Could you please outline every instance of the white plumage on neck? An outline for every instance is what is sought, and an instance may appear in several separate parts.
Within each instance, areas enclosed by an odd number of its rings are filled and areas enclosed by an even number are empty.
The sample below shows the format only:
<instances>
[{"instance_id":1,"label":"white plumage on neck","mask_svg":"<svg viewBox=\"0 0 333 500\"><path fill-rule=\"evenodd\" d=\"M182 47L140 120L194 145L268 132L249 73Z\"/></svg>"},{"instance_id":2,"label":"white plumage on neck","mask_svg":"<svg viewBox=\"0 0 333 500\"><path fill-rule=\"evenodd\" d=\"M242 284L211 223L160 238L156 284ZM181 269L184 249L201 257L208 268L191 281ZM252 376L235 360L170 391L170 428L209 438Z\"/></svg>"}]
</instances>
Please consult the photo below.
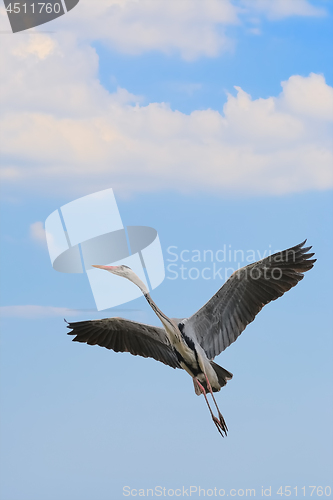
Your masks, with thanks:
<instances>
[{"instance_id":1,"label":"white plumage on neck","mask_svg":"<svg viewBox=\"0 0 333 500\"><path fill-rule=\"evenodd\" d=\"M168 335L170 341L173 345L181 343L181 335L179 330L176 324L161 311L154 302L150 296L147 288L140 278L136 275L132 269L127 266L123 265L117 266L112 266L94 265L94 267L106 270L116 275L126 278L139 287L151 307L162 323Z\"/></svg>"}]
</instances>

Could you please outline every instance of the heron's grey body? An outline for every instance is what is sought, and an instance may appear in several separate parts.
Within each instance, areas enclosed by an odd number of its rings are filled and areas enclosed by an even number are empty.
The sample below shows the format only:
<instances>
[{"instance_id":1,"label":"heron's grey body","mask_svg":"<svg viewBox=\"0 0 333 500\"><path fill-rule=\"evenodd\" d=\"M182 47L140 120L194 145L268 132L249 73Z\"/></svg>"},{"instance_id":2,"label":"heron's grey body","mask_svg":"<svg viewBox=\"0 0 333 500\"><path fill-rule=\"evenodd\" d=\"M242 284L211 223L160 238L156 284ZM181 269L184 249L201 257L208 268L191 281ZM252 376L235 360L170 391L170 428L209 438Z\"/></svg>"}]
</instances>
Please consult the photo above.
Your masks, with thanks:
<instances>
[{"instance_id":1,"label":"heron's grey body","mask_svg":"<svg viewBox=\"0 0 333 500\"><path fill-rule=\"evenodd\" d=\"M310 258L315 254L308 252L312 247L304 247L305 242L237 270L205 305L188 319L178 320L170 319L156 306L142 281L126 266L95 266L127 278L140 287L149 304L162 322L164 329L119 318L109 318L98 320L69 323L68 326L72 331L68 333L76 336L73 341L84 342L91 345L96 344L118 352L127 352L145 357L151 357L174 368L181 368L187 371L193 379L196 394L204 393L207 403L206 392L218 392L232 377L231 373L215 363L213 359L235 341L264 305L281 296L303 279L304 273L313 267L315 260ZM226 427L223 418L219 411L221 427L209 406L215 424L226 434Z\"/></svg>"}]
</instances>

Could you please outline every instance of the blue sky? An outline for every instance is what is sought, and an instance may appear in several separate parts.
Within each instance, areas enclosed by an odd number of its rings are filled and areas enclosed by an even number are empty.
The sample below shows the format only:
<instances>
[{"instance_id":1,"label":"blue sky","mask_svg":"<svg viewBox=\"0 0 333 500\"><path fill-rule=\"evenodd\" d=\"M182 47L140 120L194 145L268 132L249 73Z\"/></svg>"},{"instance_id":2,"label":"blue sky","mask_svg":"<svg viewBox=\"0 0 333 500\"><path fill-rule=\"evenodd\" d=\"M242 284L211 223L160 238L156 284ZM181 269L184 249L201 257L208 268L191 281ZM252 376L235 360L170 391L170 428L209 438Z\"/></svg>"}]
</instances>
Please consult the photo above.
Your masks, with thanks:
<instances>
[{"instance_id":1,"label":"blue sky","mask_svg":"<svg viewBox=\"0 0 333 500\"><path fill-rule=\"evenodd\" d=\"M332 3L304 0L172 2L118 2L111 0L94 4L82 0L75 9L47 26L15 35L1 34L4 77L1 82L2 183L1 190L1 401L2 411L1 498L8 500L81 500L123 498L123 486L144 490L161 486L170 489L195 487L239 490L253 487L260 498L262 488L272 487L272 499L280 486L300 489L311 485L332 487L332 223ZM43 226L49 214L67 202L105 188L113 188L124 225L152 226L158 231L165 260L166 280L151 293L157 305L170 317L190 316L224 283L218 279L171 279L169 247L180 256L181 250L217 251L225 247L260 253L287 248L308 238L319 260L301 283L279 300L266 306L238 340L216 359L235 376L216 397L229 427L228 438L220 439L202 399L195 396L189 375L150 360L69 342L63 318L75 320L117 316L159 325L143 297L107 311L97 312L86 275L56 273L50 263ZM1 31L10 29L2 7ZM182 263L202 270L206 263Z\"/></svg>"}]
</instances>

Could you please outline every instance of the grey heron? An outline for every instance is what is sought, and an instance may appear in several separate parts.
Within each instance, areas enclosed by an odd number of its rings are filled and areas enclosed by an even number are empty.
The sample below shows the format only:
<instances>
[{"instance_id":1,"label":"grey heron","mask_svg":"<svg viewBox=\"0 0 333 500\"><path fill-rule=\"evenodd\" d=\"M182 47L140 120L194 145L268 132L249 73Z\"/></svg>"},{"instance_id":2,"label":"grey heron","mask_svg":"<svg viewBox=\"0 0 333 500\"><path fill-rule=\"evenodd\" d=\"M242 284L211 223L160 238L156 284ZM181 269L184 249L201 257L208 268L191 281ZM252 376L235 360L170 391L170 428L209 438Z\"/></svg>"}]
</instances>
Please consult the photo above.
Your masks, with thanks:
<instances>
[{"instance_id":1,"label":"grey heron","mask_svg":"<svg viewBox=\"0 0 333 500\"><path fill-rule=\"evenodd\" d=\"M218 406L213 393L219 391L234 375L214 362L214 358L234 342L265 305L281 296L303 279L304 273L312 268L316 259L311 259L315 253L308 253L312 247L304 247L306 240L302 243L236 270L211 299L190 317L180 320L170 319L159 309L152 299L145 285L129 267L124 265L115 266L99 265L93 266L126 278L139 287L151 307L163 325L164 329L120 318L109 318L68 323L69 335L75 335L74 341L105 347L116 352L127 352L144 357L150 357L174 368L184 369L193 379L195 394L204 396L212 418L218 430L223 437L227 434L228 428ZM215 416L207 398L208 392L212 397L218 416Z\"/></svg>"}]
</instances>

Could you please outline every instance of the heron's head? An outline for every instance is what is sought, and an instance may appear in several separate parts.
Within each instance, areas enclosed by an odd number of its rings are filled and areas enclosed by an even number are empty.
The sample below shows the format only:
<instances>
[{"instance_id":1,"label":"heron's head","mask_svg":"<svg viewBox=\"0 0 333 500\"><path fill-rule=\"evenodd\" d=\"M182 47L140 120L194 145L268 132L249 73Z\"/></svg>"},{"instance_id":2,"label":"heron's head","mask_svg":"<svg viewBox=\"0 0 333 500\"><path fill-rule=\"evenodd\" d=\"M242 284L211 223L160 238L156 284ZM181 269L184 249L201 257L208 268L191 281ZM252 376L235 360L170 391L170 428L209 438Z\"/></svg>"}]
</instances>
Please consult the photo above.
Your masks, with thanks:
<instances>
[{"instance_id":1,"label":"heron's head","mask_svg":"<svg viewBox=\"0 0 333 500\"><path fill-rule=\"evenodd\" d=\"M92 267L103 269L112 273L113 274L121 276L130 279L129 277L134 274L134 273L131 268L125 265L115 266L96 265L92 265Z\"/></svg>"},{"instance_id":2,"label":"heron's head","mask_svg":"<svg viewBox=\"0 0 333 500\"><path fill-rule=\"evenodd\" d=\"M97 265L93 265L91 266L97 268L102 269L108 271L113 274L126 278L131 281L135 284L141 289L144 294L148 293L148 291L145 285L144 284L131 268L125 265L113 266Z\"/></svg>"}]
</instances>

